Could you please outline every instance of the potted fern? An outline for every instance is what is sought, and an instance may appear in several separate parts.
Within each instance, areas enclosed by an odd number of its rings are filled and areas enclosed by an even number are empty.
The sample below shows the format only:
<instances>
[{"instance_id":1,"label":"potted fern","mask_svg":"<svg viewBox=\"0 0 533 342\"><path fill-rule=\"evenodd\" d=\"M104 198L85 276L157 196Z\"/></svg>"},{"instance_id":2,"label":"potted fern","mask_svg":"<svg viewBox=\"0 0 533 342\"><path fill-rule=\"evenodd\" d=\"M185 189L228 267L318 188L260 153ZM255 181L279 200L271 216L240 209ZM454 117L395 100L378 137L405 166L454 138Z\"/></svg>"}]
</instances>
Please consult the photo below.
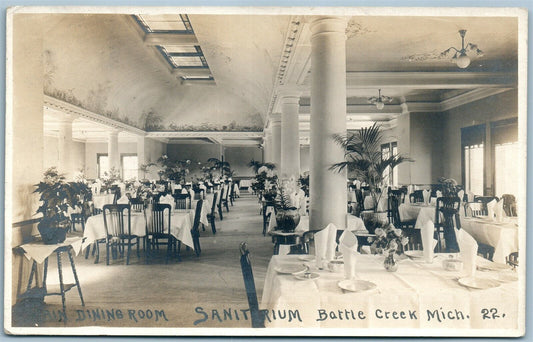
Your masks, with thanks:
<instances>
[{"instance_id":1,"label":"potted fern","mask_svg":"<svg viewBox=\"0 0 533 342\"><path fill-rule=\"evenodd\" d=\"M54 166L45 171L43 180L37 184L34 193L39 193L41 204L35 213L41 213L43 216L38 225L38 229L45 244L56 244L64 241L66 237L66 233L70 224L70 219L67 214L69 206L73 208L79 203L81 197L89 198L91 193L89 188L84 182L66 182L64 175L60 174Z\"/></svg>"},{"instance_id":2,"label":"potted fern","mask_svg":"<svg viewBox=\"0 0 533 342\"><path fill-rule=\"evenodd\" d=\"M334 135L334 139L345 151L345 160L331 166L330 170L337 172L347 169L348 173L367 185L373 202L373 211L374 215L367 215L362 219L366 220L367 229L372 230L383 221L378 212L378 204L384 193L383 189L385 185L388 175L385 171L389 168L393 168L404 162L413 161L409 158L398 154L391 154L387 158L383 158L381 151L381 145L383 141L381 126L375 123L370 127L364 127L345 135Z\"/></svg>"}]
</instances>

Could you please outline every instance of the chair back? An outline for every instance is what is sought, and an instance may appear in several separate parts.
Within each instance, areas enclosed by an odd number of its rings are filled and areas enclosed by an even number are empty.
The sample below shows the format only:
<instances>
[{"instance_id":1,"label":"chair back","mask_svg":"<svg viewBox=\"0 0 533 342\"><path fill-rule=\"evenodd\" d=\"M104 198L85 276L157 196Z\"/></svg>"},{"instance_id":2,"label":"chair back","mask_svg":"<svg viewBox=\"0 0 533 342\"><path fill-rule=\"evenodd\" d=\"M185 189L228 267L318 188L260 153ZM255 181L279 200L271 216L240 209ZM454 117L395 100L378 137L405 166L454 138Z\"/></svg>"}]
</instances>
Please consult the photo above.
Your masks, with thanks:
<instances>
[{"instance_id":1,"label":"chair back","mask_svg":"<svg viewBox=\"0 0 533 342\"><path fill-rule=\"evenodd\" d=\"M146 230L147 230L147 234L170 234L171 220L171 204L154 203L152 209L151 214L151 218L150 222L148 222Z\"/></svg>"},{"instance_id":2,"label":"chair back","mask_svg":"<svg viewBox=\"0 0 533 342\"><path fill-rule=\"evenodd\" d=\"M189 200L190 198L190 194L188 193L184 194L176 194L174 195L175 203L175 209L190 209L189 204L187 204L191 202Z\"/></svg>"},{"instance_id":3,"label":"chair back","mask_svg":"<svg viewBox=\"0 0 533 342\"><path fill-rule=\"evenodd\" d=\"M393 194L392 195L389 191L388 204L388 213L389 223L392 223L395 227L399 227L401 226L400 222L399 207L399 198Z\"/></svg>"},{"instance_id":4,"label":"chair back","mask_svg":"<svg viewBox=\"0 0 533 342\"><path fill-rule=\"evenodd\" d=\"M264 328L264 321L265 317L264 315L264 311L259 310L259 306L257 296L250 258L248 248L246 242L241 242L240 247L240 252L241 256L240 258L241 268L245 286L252 322L252 328Z\"/></svg>"},{"instance_id":5,"label":"chair back","mask_svg":"<svg viewBox=\"0 0 533 342\"><path fill-rule=\"evenodd\" d=\"M503 194L502 196L503 202L503 208L507 216L511 217L512 216L517 216L516 203L516 199L514 195L510 194Z\"/></svg>"},{"instance_id":6,"label":"chair back","mask_svg":"<svg viewBox=\"0 0 533 342\"><path fill-rule=\"evenodd\" d=\"M467 202L469 203L465 203L464 207L465 213L465 217L475 217L480 216L487 215L487 211L483 208L483 204L480 202Z\"/></svg>"},{"instance_id":7,"label":"chair back","mask_svg":"<svg viewBox=\"0 0 533 342\"><path fill-rule=\"evenodd\" d=\"M131 206L128 204L105 204L102 209L103 213L104 225L106 231L106 235L107 239L114 237L120 237L124 235L131 235Z\"/></svg>"},{"instance_id":8,"label":"chair back","mask_svg":"<svg viewBox=\"0 0 533 342\"><path fill-rule=\"evenodd\" d=\"M435 226L440 232L440 228L443 228L443 233L447 251L450 252L459 250L454 229L461 229L459 214L460 204L460 197L438 197L436 203ZM441 214L443 218L441 221ZM442 246L440 246L441 250Z\"/></svg>"},{"instance_id":9,"label":"chair back","mask_svg":"<svg viewBox=\"0 0 533 342\"><path fill-rule=\"evenodd\" d=\"M118 199L120 199L121 195L121 193L120 188L117 187L114 192L113 203L113 204L117 204Z\"/></svg>"},{"instance_id":10,"label":"chair back","mask_svg":"<svg viewBox=\"0 0 533 342\"><path fill-rule=\"evenodd\" d=\"M198 231L198 229L200 222L202 208L203 204L203 200L201 199L196 202L196 205L195 212L192 230L194 231Z\"/></svg>"},{"instance_id":11,"label":"chair back","mask_svg":"<svg viewBox=\"0 0 533 342\"><path fill-rule=\"evenodd\" d=\"M424 190L414 190L409 196L410 202L413 203L417 203L424 202L423 191Z\"/></svg>"},{"instance_id":12,"label":"chair back","mask_svg":"<svg viewBox=\"0 0 533 342\"><path fill-rule=\"evenodd\" d=\"M217 205L220 207L222 202L222 200L226 198L225 195L225 187L222 186L220 192L220 198Z\"/></svg>"},{"instance_id":13,"label":"chair back","mask_svg":"<svg viewBox=\"0 0 533 342\"><path fill-rule=\"evenodd\" d=\"M213 196L213 200L211 209L210 213L211 215L215 215L217 205L218 193L219 192L215 192Z\"/></svg>"},{"instance_id":14,"label":"chair back","mask_svg":"<svg viewBox=\"0 0 533 342\"><path fill-rule=\"evenodd\" d=\"M144 201L140 198L132 198L130 195L129 197L129 202L133 211L138 212L142 212L144 208Z\"/></svg>"}]
</instances>

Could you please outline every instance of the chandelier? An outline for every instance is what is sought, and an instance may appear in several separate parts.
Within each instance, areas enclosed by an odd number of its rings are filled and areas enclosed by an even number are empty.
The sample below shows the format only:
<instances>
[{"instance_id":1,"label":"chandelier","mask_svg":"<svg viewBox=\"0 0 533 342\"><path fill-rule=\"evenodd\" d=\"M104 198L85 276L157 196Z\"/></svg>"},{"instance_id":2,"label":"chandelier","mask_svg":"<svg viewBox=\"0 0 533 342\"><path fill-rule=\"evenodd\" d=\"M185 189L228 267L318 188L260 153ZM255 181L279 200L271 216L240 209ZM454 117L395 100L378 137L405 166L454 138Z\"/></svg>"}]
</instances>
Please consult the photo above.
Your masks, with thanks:
<instances>
[{"instance_id":1,"label":"chandelier","mask_svg":"<svg viewBox=\"0 0 533 342\"><path fill-rule=\"evenodd\" d=\"M456 63L458 67L463 69L469 66L471 60L468 54L479 56L483 56L483 52L478 48L477 44L468 43L465 47L465 36L467 31L463 29L458 31L461 37L462 41L461 49L460 50L454 47L450 47L439 55L443 58L450 58L451 56L451 61Z\"/></svg>"},{"instance_id":2,"label":"chandelier","mask_svg":"<svg viewBox=\"0 0 533 342\"><path fill-rule=\"evenodd\" d=\"M378 110L382 110L384 108L385 104L385 103L389 103L392 101L392 97L381 95L381 89L379 89L378 92L378 97L372 97L368 98L368 102L376 105L376 107Z\"/></svg>"}]
</instances>

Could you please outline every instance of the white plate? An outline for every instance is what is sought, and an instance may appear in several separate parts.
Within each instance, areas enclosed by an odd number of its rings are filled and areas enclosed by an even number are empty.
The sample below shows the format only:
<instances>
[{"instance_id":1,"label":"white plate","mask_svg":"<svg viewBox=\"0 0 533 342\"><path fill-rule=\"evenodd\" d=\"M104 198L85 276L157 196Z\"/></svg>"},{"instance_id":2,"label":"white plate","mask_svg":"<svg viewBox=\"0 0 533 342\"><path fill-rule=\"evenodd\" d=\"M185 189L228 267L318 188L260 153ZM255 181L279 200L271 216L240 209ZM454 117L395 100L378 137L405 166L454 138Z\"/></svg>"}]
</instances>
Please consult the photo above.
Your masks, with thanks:
<instances>
[{"instance_id":1,"label":"white plate","mask_svg":"<svg viewBox=\"0 0 533 342\"><path fill-rule=\"evenodd\" d=\"M317 273L307 273L303 272L305 273L300 273L294 274L294 277L299 280L311 280L319 278L321 276Z\"/></svg>"},{"instance_id":2,"label":"white plate","mask_svg":"<svg viewBox=\"0 0 533 342\"><path fill-rule=\"evenodd\" d=\"M316 257L312 255L302 255L298 257L298 260L303 261L315 261Z\"/></svg>"},{"instance_id":3,"label":"white plate","mask_svg":"<svg viewBox=\"0 0 533 342\"><path fill-rule=\"evenodd\" d=\"M518 274L514 273L504 272L506 273L500 272L498 275L498 280L502 282L511 282L518 281Z\"/></svg>"},{"instance_id":4,"label":"white plate","mask_svg":"<svg viewBox=\"0 0 533 342\"><path fill-rule=\"evenodd\" d=\"M358 280L350 279L352 280L347 280L339 281L338 284L339 287L344 290L354 292L361 292L370 290L376 288L377 286L376 284L369 281L362 280Z\"/></svg>"},{"instance_id":5,"label":"white plate","mask_svg":"<svg viewBox=\"0 0 533 342\"><path fill-rule=\"evenodd\" d=\"M497 271L502 270L509 270L511 266L505 265L507 264L496 263L481 257L477 257L476 260L476 264L478 269L483 270L493 270Z\"/></svg>"},{"instance_id":6,"label":"white plate","mask_svg":"<svg viewBox=\"0 0 533 342\"><path fill-rule=\"evenodd\" d=\"M403 253L407 256L411 258L423 258L423 251L419 250L409 250L411 251L406 251Z\"/></svg>"},{"instance_id":7,"label":"white plate","mask_svg":"<svg viewBox=\"0 0 533 342\"><path fill-rule=\"evenodd\" d=\"M496 287L500 286L500 282L496 280L492 279L479 278L473 277L464 277L466 278L461 278L458 280L459 284L466 287L478 289L487 289Z\"/></svg>"},{"instance_id":8,"label":"white plate","mask_svg":"<svg viewBox=\"0 0 533 342\"><path fill-rule=\"evenodd\" d=\"M307 268L306 266L299 264L285 264L275 267L274 269L277 273L284 274L291 274L295 273L304 272Z\"/></svg>"}]
</instances>

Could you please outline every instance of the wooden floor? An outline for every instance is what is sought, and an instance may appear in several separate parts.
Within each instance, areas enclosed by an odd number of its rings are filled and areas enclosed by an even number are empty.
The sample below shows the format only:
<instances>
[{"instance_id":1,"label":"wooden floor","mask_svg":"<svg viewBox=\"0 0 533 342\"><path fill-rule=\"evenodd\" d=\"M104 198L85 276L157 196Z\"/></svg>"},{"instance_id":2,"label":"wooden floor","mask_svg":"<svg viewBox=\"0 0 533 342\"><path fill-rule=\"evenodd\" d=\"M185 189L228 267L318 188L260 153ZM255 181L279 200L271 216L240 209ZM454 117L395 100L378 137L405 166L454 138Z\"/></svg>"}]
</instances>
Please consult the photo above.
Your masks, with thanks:
<instances>
[{"instance_id":1,"label":"wooden floor","mask_svg":"<svg viewBox=\"0 0 533 342\"><path fill-rule=\"evenodd\" d=\"M66 294L67 312L67 322L61 316L61 296L46 297L46 306L33 310L27 307L15 311L13 324L25 326L63 327L83 326L130 327L245 327L252 326L245 311L248 307L239 260L239 242L246 241L249 245L258 295L260 300L267 266L272 254L271 238L262 236L262 221L256 196L243 192L229 212L224 211L224 220L216 219L217 234L213 235L209 226L201 234L202 255L197 258L192 250L182 249L181 261L172 260L167 266L162 258L146 265L142 252L140 261L135 255L127 267L122 260L116 260L109 266L105 266L105 253L99 264L94 264L94 258L85 259L81 254L75 260L86 305L82 308L76 288ZM55 262L50 262L49 283L58 283ZM65 283L73 280L70 269L64 267ZM29 318L32 311L38 318ZM65 256L64 265L69 266Z\"/></svg>"}]
</instances>

